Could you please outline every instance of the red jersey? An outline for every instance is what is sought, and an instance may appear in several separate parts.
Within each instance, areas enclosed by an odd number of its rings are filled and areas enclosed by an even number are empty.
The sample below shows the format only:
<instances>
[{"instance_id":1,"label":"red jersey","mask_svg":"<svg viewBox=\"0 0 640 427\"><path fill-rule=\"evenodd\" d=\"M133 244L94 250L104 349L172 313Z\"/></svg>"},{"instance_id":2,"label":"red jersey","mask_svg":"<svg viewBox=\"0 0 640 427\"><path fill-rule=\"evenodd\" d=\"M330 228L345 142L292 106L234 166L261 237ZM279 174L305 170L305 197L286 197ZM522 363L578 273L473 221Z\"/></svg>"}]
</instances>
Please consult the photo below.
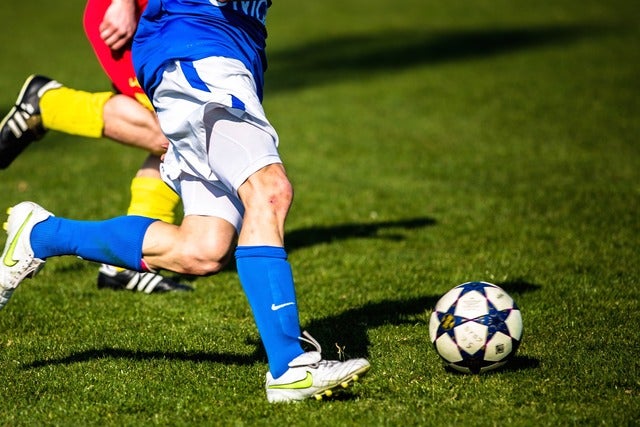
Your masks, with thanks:
<instances>
[{"instance_id":1,"label":"red jersey","mask_svg":"<svg viewBox=\"0 0 640 427\"><path fill-rule=\"evenodd\" d=\"M140 86L136 77L132 62L131 53L131 44L129 43L123 48L116 51L111 50L100 37L99 27L106 11L111 4L111 0L88 0L85 8L83 20L84 29L90 43L103 69L110 79L114 87L118 92L136 99L144 105L150 108L150 102ZM136 19L139 20L140 16L147 5L148 0L136 0Z\"/></svg>"}]
</instances>

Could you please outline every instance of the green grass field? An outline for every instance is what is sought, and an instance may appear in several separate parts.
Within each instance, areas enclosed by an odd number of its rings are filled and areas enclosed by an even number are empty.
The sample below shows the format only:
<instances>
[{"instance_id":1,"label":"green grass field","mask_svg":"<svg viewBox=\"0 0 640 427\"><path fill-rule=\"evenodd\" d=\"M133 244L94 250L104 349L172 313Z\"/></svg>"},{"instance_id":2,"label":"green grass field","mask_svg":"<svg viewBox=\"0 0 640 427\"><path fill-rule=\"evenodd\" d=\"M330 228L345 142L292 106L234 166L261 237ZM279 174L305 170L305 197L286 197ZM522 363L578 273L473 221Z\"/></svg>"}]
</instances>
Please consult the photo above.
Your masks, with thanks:
<instances>
[{"instance_id":1,"label":"green grass field","mask_svg":"<svg viewBox=\"0 0 640 427\"><path fill-rule=\"evenodd\" d=\"M52 259L36 279L24 283L0 315L0 426L207 425L519 426L640 425L640 213L640 21L637 2L626 0L492 1L346 0L339 2L276 0L271 10L265 108L281 137L281 151L297 193L289 219L287 244L295 273L302 323L322 344L326 357L368 357L373 367L369 375L341 398L325 402L308 401L293 405L268 405L262 385L267 367L249 309L233 268L214 277L194 279L195 293L151 296L96 289L97 266L71 257ZM97 220L126 212L129 183L145 154L104 140L90 140L52 132L0 173L0 208L33 199L60 216ZM9 111L25 76L38 71L82 90L110 89L84 38L81 25L83 0L0 2L0 115ZM428 339L429 310L447 289L469 280L485 280L504 286L523 311L525 333L517 358L504 370L479 377L445 372Z\"/></svg>"}]
</instances>

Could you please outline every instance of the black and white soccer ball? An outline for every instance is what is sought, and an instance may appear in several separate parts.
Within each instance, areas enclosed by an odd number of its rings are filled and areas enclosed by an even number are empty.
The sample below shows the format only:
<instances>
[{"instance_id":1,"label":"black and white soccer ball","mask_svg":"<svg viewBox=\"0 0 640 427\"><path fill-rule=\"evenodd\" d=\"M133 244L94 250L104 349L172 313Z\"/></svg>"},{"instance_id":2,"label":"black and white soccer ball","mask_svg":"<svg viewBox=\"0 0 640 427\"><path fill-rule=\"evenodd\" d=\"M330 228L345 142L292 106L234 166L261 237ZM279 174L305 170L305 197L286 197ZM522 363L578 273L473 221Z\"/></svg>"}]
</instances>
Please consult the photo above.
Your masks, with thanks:
<instances>
[{"instance_id":1,"label":"black and white soccer ball","mask_svg":"<svg viewBox=\"0 0 640 427\"><path fill-rule=\"evenodd\" d=\"M502 288L488 282L467 282L455 287L442 296L432 312L429 323L429 333L432 344L446 365L460 372L476 374L501 367L514 355L521 341L523 328L521 312L515 302Z\"/></svg>"}]
</instances>

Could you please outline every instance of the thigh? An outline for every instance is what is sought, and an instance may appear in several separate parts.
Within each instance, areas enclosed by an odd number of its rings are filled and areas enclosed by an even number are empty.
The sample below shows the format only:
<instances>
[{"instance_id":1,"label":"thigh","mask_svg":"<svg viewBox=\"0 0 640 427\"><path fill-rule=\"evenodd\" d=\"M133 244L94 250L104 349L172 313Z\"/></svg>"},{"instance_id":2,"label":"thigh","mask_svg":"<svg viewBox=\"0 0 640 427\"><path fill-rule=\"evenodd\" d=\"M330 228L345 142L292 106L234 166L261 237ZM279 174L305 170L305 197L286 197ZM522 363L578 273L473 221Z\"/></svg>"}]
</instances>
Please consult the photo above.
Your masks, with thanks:
<instances>
[{"instance_id":1,"label":"thigh","mask_svg":"<svg viewBox=\"0 0 640 427\"><path fill-rule=\"evenodd\" d=\"M244 212L244 207L238 197L219 181L215 180L210 181L206 181L190 175L183 173L180 177L177 183L179 192L181 196L184 209L185 218L192 216L203 216L219 218L227 222L238 232L240 231Z\"/></svg>"},{"instance_id":2,"label":"thigh","mask_svg":"<svg viewBox=\"0 0 640 427\"><path fill-rule=\"evenodd\" d=\"M209 164L216 177L236 194L241 185L254 173L268 165L282 163L273 137L261 128L231 113L225 109L216 107L205 110L204 125L208 131L208 152Z\"/></svg>"}]
</instances>

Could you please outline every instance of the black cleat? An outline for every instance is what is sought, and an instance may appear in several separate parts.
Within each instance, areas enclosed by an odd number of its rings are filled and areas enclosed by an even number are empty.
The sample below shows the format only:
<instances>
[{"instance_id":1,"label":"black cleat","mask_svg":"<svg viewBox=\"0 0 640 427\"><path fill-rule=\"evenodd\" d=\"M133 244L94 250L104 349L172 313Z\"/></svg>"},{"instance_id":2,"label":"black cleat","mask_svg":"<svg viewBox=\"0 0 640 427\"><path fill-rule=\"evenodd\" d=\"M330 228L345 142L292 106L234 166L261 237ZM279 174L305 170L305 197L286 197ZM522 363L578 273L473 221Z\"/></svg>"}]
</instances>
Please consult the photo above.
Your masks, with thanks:
<instances>
[{"instance_id":1,"label":"black cleat","mask_svg":"<svg viewBox=\"0 0 640 427\"><path fill-rule=\"evenodd\" d=\"M180 283L156 273L146 272L138 272L130 270L118 270L111 266L103 264L100 268L98 276L97 283L99 289L108 288L116 290L128 290L142 292L149 294L152 293L158 293L174 291L193 291L191 287Z\"/></svg>"},{"instance_id":2,"label":"black cleat","mask_svg":"<svg viewBox=\"0 0 640 427\"><path fill-rule=\"evenodd\" d=\"M46 132L40 113L39 100L47 90L63 86L60 83L47 77L39 75L30 75L23 85L14 106L0 123L0 169L6 169L12 162L29 144L42 138Z\"/></svg>"}]
</instances>

